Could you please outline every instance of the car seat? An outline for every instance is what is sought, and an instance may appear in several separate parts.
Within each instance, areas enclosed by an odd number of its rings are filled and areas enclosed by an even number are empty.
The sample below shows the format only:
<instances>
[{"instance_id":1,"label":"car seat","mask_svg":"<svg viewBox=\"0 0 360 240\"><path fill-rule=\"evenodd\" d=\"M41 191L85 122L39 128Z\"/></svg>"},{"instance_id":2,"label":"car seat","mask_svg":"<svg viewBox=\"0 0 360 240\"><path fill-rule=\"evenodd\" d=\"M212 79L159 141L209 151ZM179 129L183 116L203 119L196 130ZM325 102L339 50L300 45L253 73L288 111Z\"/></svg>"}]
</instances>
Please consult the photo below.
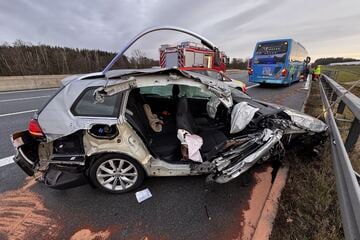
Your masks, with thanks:
<instances>
[{"instance_id":1,"label":"car seat","mask_svg":"<svg viewBox=\"0 0 360 240\"><path fill-rule=\"evenodd\" d=\"M188 102L186 97L181 97L178 102L176 117L176 123L178 129L183 129L187 131L192 134L197 134L203 138L203 144L200 150L202 157L206 160L208 160L217 153L222 150L225 145L227 141L227 138L224 133L216 129L208 129L197 126L195 121L189 109Z\"/></svg>"}]
</instances>

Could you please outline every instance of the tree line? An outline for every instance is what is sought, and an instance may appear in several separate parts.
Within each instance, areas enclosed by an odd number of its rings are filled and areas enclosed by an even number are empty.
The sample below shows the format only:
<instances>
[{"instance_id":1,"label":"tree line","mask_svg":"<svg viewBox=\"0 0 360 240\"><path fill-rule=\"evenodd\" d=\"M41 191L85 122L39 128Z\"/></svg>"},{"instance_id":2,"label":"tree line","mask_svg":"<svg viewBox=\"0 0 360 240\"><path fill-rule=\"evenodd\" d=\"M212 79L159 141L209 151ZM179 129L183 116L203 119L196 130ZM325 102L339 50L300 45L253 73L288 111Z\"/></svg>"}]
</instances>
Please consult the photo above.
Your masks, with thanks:
<instances>
[{"instance_id":1,"label":"tree line","mask_svg":"<svg viewBox=\"0 0 360 240\"><path fill-rule=\"evenodd\" d=\"M33 75L56 74L71 74L93 72L102 71L115 55L115 53L104 51L73 48L52 46L40 44L41 45L35 45L18 40L12 44L4 43L0 45L0 75L6 76L13 75ZM132 57L124 56L114 65L114 68L145 68L155 66L159 66L158 60L154 60L146 57L144 53L139 50L135 50Z\"/></svg>"},{"instance_id":2,"label":"tree line","mask_svg":"<svg viewBox=\"0 0 360 240\"><path fill-rule=\"evenodd\" d=\"M329 57L327 58L321 58L317 59L314 61L314 65L327 65L333 63L351 62L354 61L360 61L359 59L350 58L338 57Z\"/></svg>"},{"instance_id":3,"label":"tree line","mask_svg":"<svg viewBox=\"0 0 360 240\"><path fill-rule=\"evenodd\" d=\"M241 69L246 70L248 66L249 59L236 58L232 58L232 60L227 64L227 68L230 69Z\"/></svg>"}]
</instances>

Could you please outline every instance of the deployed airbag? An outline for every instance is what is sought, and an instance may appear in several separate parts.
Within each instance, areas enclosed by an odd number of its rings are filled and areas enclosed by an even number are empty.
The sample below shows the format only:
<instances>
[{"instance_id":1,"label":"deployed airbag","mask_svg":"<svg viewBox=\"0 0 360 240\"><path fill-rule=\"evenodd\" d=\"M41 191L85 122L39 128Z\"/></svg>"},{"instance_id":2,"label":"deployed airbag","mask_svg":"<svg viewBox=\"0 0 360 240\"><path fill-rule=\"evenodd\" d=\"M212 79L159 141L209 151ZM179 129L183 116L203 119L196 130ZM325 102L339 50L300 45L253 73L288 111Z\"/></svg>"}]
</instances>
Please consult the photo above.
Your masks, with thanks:
<instances>
[{"instance_id":1,"label":"deployed airbag","mask_svg":"<svg viewBox=\"0 0 360 240\"><path fill-rule=\"evenodd\" d=\"M255 114L259 109L260 108L255 108L251 106L246 102L240 102L235 105L232 111L231 116L231 126L230 133L233 134L237 133L243 130L250 122L253 118Z\"/></svg>"}]
</instances>

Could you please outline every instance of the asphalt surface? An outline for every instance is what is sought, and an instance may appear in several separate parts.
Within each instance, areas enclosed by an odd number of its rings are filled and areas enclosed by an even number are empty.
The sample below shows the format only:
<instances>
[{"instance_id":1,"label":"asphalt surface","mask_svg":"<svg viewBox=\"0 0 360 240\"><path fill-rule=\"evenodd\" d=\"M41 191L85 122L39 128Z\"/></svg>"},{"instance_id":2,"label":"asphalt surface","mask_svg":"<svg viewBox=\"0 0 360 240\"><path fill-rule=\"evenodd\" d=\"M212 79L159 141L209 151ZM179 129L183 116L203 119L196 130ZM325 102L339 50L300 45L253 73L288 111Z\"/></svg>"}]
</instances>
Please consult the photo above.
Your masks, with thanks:
<instances>
[{"instance_id":1,"label":"asphalt surface","mask_svg":"<svg viewBox=\"0 0 360 240\"><path fill-rule=\"evenodd\" d=\"M34 112L30 112L17 114L16 113L32 110L40 109L46 102L56 91L56 89L46 89L48 90L34 91L30 91L6 92L0 93L0 158L6 157L14 154L10 140L10 136L13 132L20 131L26 129L29 121L34 114ZM4 116L6 114L15 114L11 115Z\"/></svg>"},{"instance_id":2,"label":"asphalt surface","mask_svg":"<svg viewBox=\"0 0 360 240\"><path fill-rule=\"evenodd\" d=\"M68 239L81 229L89 229L94 232L111 233L111 239L165 239L236 239L239 235L240 223L242 219L242 211L247 208L249 195L256 181L252 181L249 186L244 186L243 179L239 178L229 184L207 184L204 177L168 177L147 179L141 189L149 188L153 197L140 204L136 200L134 192L121 195L110 195L99 191L88 185L62 191L50 189L41 184L35 184L29 189L23 190L29 179L15 164L10 164L0 168L0 198L7 199L7 197L17 205L16 199L11 197L26 194L36 200L41 199L41 217L46 217L43 224L34 223L34 227L26 233L26 238L43 239L49 238L50 231L58 239ZM9 138L12 132L25 129L29 120L32 116L33 112L14 115L1 115L37 109L41 107L55 90L0 93L0 159L14 154ZM307 92L301 89L305 83L297 83L286 87L256 87L248 90L249 95L259 99L281 104L300 110L303 104ZM247 81L246 73L231 73L231 78ZM6 238L0 223L0 239ZM30 202L18 205L40 206ZM0 214L0 219L4 217L4 213Z\"/></svg>"}]
</instances>

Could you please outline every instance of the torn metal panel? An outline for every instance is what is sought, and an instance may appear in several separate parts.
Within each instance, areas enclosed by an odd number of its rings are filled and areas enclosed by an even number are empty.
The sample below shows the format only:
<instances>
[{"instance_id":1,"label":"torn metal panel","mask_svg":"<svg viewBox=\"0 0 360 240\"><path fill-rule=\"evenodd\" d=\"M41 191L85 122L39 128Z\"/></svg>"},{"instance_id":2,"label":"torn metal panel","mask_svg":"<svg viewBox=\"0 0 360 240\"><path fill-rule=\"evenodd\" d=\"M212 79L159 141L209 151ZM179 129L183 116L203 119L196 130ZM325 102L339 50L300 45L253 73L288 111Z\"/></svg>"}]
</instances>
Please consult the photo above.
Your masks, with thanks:
<instances>
[{"instance_id":1,"label":"torn metal panel","mask_svg":"<svg viewBox=\"0 0 360 240\"><path fill-rule=\"evenodd\" d=\"M245 143L235 148L232 152L232 154L229 154L221 158L215 160L215 163L219 172L219 173L212 177L215 182L221 183L225 183L230 181L237 177L241 174L246 171L262 158L267 156L272 148L281 140L282 136L282 130L275 130L265 129L261 136L256 137L251 141ZM240 154L250 150L250 154L243 156ZM254 145L256 150L251 151ZM263 142L260 145L259 142L259 141ZM256 147L255 145L257 144L260 146ZM237 158L239 154L241 157Z\"/></svg>"},{"instance_id":2,"label":"torn metal panel","mask_svg":"<svg viewBox=\"0 0 360 240\"><path fill-rule=\"evenodd\" d=\"M111 96L120 92L122 92L137 87L136 79L133 77L131 77L127 80L123 80L122 82L115 84L110 85L108 86L100 87L94 91L94 99L98 102L102 102L104 101L104 97L109 96Z\"/></svg>"},{"instance_id":3,"label":"torn metal panel","mask_svg":"<svg viewBox=\"0 0 360 240\"><path fill-rule=\"evenodd\" d=\"M215 118L217 111L217 109L219 105L221 102L218 97L217 97L214 95L212 95L207 103L206 109L209 117L213 119Z\"/></svg>"},{"instance_id":4,"label":"torn metal panel","mask_svg":"<svg viewBox=\"0 0 360 240\"><path fill-rule=\"evenodd\" d=\"M325 123L318 119L292 109L285 109L284 112L288 115L289 115L291 119L294 123L297 126L313 132L320 133L326 131L328 127Z\"/></svg>"},{"instance_id":5,"label":"torn metal panel","mask_svg":"<svg viewBox=\"0 0 360 240\"><path fill-rule=\"evenodd\" d=\"M223 82L206 76L202 74L191 71L179 71L185 73L190 76L196 80L198 80L202 83L208 87L209 91L213 92L215 95L219 97L227 108L230 108L233 104L233 102L231 94L231 90L229 86Z\"/></svg>"}]
</instances>

